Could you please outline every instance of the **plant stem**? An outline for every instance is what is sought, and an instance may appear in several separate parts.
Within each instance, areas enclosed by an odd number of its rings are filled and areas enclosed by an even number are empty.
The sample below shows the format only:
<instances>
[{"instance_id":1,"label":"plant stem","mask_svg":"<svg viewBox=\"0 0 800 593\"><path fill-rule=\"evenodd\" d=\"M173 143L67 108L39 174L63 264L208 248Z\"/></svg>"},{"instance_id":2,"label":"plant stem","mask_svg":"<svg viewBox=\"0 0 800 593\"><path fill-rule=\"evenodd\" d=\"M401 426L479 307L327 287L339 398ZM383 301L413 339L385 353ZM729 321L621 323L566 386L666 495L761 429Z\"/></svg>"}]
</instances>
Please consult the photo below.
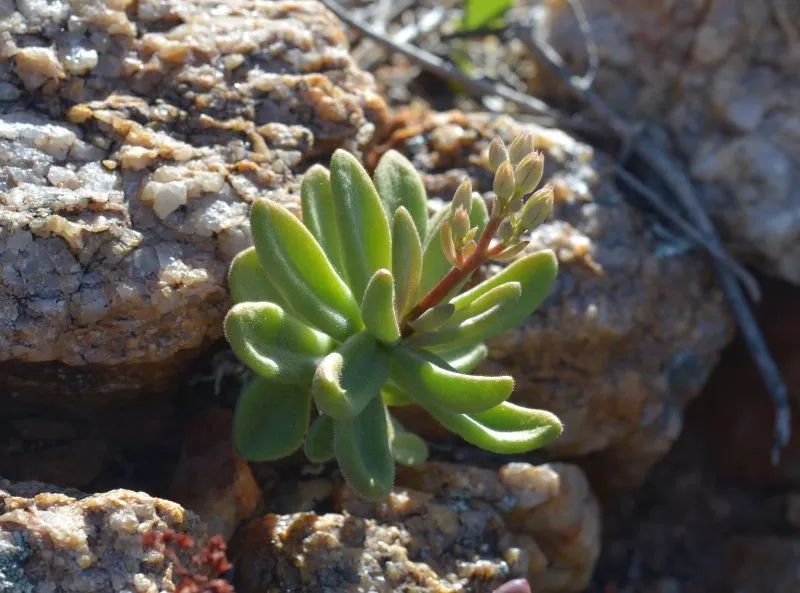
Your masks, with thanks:
<instances>
[{"instance_id":1,"label":"plant stem","mask_svg":"<svg viewBox=\"0 0 800 593\"><path fill-rule=\"evenodd\" d=\"M402 324L402 334L405 338L413 332L408 322L415 320L427 310L437 305L463 281L468 279L490 256L495 254L496 249L489 249L490 243L502 220L500 217L492 217L488 222L482 233L475 251L470 257L466 259L461 267L453 267L407 314Z\"/></svg>"}]
</instances>

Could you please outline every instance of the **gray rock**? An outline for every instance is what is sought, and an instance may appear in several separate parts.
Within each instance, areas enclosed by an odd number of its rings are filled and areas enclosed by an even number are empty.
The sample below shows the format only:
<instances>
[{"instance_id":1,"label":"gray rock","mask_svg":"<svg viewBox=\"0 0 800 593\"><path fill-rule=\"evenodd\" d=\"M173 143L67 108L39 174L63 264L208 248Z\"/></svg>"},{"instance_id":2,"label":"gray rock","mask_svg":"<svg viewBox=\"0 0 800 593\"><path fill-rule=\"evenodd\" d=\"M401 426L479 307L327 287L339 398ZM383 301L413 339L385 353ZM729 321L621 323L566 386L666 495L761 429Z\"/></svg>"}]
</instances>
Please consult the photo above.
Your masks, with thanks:
<instances>
[{"instance_id":1,"label":"gray rock","mask_svg":"<svg viewBox=\"0 0 800 593\"><path fill-rule=\"evenodd\" d=\"M35 376L50 375L57 400L63 393L86 396L79 368L95 367L93 395L159 389L173 379L186 355L221 337L221 319L228 305L224 279L230 257L249 243L248 207L258 196L287 201L309 159L341 146L357 152L369 145L386 118L385 104L372 90L371 78L354 67L337 21L317 2L268 2L264 0L140 2L130 10L95 0L0 5L0 79L4 80L0 110L0 362L6 392L42 391Z\"/></svg>"},{"instance_id":2,"label":"gray rock","mask_svg":"<svg viewBox=\"0 0 800 593\"><path fill-rule=\"evenodd\" d=\"M722 0L706 3L693 0L640 3L595 0L586 4L590 25L599 47L600 66L594 88L616 111L626 116L665 125L688 164L695 181L700 185L707 208L721 228L732 250L764 271L794 283L800 283L800 59L800 5L793 0L778 0L762 3L745 0ZM584 51L568 2L556 1L540 11L540 32L582 72ZM547 85L531 83L545 93Z\"/></svg>"}]
</instances>

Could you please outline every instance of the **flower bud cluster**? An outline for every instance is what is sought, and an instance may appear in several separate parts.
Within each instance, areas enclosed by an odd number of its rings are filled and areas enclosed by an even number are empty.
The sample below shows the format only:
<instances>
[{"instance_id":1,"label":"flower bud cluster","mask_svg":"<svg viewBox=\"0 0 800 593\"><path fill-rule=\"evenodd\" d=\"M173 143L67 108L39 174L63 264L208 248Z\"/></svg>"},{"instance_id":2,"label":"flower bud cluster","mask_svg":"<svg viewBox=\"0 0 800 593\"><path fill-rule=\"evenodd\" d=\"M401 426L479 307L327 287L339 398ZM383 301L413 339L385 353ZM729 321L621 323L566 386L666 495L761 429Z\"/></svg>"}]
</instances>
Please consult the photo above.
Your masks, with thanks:
<instances>
[{"instance_id":1,"label":"flower bud cluster","mask_svg":"<svg viewBox=\"0 0 800 593\"><path fill-rule=\"evenodd\" d=\"M507 149L501 138L496 138L491 142L488 153L489 168L494 172L493 192L497 195L492 206L492 215L502 220L498 229L498 234L501 242L508 247L495 259L506 259L518 253L527 243L519 241L522 234L535 228L544 222L552 212L554 196L553 187L548 185L536 190L544 174L544 155L535 150L535 142L532 133L526 133L517 137Z\"/></svg>"},{"instance_id":2,"label":"flower bud cluster","mask_svg":"<svg viewBox=\"0 0 800 593\"><path fill-rule=\"evenodd\" d=\"M457 189L452 200L448 219L441 225L440 236L445 256L453 266L460 267L475 251L477 247L476 238L478 227L472 224L470 218L474 196L470 179L465 179Z\"/></svg>"}]
</instances>

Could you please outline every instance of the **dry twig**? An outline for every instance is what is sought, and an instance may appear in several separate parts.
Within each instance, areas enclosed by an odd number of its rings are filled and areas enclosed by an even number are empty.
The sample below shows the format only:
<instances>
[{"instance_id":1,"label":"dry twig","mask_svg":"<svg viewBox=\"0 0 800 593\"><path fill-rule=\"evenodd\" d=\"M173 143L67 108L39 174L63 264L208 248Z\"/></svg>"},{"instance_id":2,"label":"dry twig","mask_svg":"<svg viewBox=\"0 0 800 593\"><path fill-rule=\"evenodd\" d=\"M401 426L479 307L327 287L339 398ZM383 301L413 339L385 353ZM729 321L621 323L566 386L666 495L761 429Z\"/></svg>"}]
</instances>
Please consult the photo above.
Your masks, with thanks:
<instances>
[{"instance_id":1,"label":"dry twig","mask_svg":"<svg viewBox=\"0 0 800 593\"><path fill-rule=\"evenodd\" d=\"M488 95L500 97L515 104L527 113L539 116L546 125L560 124L569 125L563 115L542 101L497 82L470 76L440 57L425 51L411 44L393 40L380 31L357 18L351 14L335 0L322 0L323 4L340 19L367 37L407 57L412 61L426 70L443 78L460 83L472 94L480 98Z\"/></svg>"}]
</instances>

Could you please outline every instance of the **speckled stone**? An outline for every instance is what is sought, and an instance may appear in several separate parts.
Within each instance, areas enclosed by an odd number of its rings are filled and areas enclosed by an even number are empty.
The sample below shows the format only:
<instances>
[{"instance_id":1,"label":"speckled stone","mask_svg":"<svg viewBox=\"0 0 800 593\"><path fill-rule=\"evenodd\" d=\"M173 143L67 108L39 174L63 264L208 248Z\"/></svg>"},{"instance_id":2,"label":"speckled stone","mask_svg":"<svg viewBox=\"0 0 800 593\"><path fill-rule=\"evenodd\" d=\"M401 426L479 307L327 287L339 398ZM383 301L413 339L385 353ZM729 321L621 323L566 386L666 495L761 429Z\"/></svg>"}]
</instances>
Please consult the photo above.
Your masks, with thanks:
<instances>
[{"instance_id":1,"label":"speckled stone","mask_svg":"<svg viewBox=\"0 0 800 593\"><path fill-rule=\"evenodd\" d=\"M597 43L600 66L593 87L616 111L632 119L664 126L685 160L709 210L733 250L764 271L794 283L800 283L800 26L800 4L794 0L763 1L735 0L651 2L596 0L585 3L592 34ZM539 32L581 72L585 67L583 41L568 1L554 0L541 6ZM528 79L534 90L544 94L558 87L543 76Z\"/></svg>"},{"instance_id":2,"label":"speckled stone","mask_svg":"<svg viewBox=\"0 0 800 593\"><path fill-rule=\"evenodd\" d=\"M4 375L17 375L17 363L40 363L37 372L66 375L62 385L77 384L75 367L121 368L118 379L97 385L98 392L119 393L127 385L135 389L153 388L148 364L162 369L182 353L194 351L221 337L221 320L228 304L224 278L230 258L249 243L248 205L259 196L289 202L297 189L297 174L313 159L339 146L358 152L368 147L387 116L384 103L372 90L372 78L354 67L337 21L317 2L248 0L122 3L74 0L50 3L0 3L0 79L5 81L0 98L0 359ZM9 379L4 391L25 391L26 383Z\"/></svg>"},{"instance_id":3,"label":"speckled stone","mask_svg":"<svg viewBox=\"0 0 800 593\"><path fill-rule=\"evenodd\" d=\"M600 511L583 473L575 465L557 464L536 466L525 463L510 463L496 471L461 465L429 463L418 468L401 470L394 491L384 502L373 504L358 499L346 486L337 488L333 513L319 514L307 512L267 515L244 526L232 548L237 562L237 590L241 593L264 593L276 591L302 591L306 593L374 591L382 593L413 591L420 593L487 593L511 578L528 577L534 591L545 593L566 593L584 590L600 549Z\"/></svg>"},{"instance_id":4,"label":"speckled stone","mask_svg":"<svg viewBox=\"0 0 800 593\"><path fill-rule=\"evenodd\" d=\"M150 530L162 531L169 528L185 532L201 544L206 536L205 527L193 513L172 502L125 490L115 490L101 494L87 495L74 491L67 491L36 482L14 484L0 478L0 591L11 593L107 593L160 593L174 590L175 582L172 563L159 550L142 546L142 534ZM187 562L186 553L180 552L181 562Z\"/></svg>"}]
</instances>

